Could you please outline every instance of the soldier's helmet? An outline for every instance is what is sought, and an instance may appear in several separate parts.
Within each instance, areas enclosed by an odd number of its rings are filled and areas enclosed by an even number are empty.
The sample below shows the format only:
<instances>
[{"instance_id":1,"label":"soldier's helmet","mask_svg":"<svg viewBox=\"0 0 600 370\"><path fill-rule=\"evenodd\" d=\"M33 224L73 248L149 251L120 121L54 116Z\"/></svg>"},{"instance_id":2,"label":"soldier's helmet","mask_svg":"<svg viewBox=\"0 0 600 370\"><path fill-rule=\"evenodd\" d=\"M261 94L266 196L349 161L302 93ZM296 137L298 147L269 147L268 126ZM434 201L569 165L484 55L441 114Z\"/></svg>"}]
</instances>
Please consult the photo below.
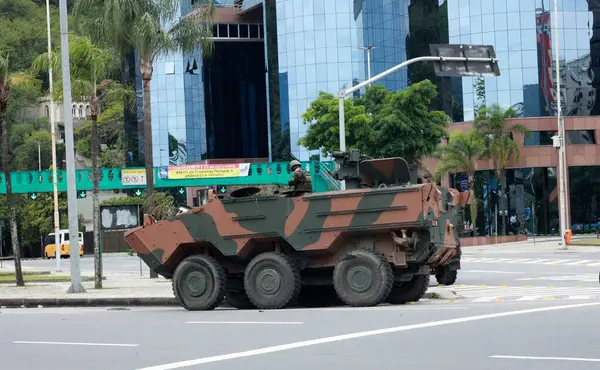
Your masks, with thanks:
<instances>
[{"instance_id":1,"label":"soldier's helmet","mask_svg":"<svg viewBox=\"0 0 600 370\"><path fill-rule=\"evenodd\" d=\"M297 160L291 160L289 166L290 164L290 169L293 171L294 170L296 166L301 166L301 163Z\"/></svg>"}]
</instances>

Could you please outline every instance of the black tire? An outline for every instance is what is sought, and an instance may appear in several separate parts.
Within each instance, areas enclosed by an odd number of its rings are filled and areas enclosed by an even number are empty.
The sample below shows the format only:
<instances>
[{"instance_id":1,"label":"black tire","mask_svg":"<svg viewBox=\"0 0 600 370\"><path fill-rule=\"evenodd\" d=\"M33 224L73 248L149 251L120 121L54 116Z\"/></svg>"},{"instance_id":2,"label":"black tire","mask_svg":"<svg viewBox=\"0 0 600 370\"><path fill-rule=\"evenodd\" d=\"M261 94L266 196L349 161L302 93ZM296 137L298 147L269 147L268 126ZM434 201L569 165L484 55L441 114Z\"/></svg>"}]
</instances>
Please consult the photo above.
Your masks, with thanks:
<instances>
[{"instance_id":1,"label":"black tire","mask_svg":"<svg viewBox=\"0 0 600 370\"><path fill-rule=\"evenodd\" d=\"M405 304L411 302L417 302L424 296L428 288L430 279L430 275L414 275L411 280L398 286L394 286L391 292L387 298L387 302L394 304Z\"/></svg>"},{"instance_id":2,"label":"black tire","mask_svg":"<svg viewBox=\"0 0 600 370\"><path fill-rule=\"evenodd\" d=\"M268 252L257 255L247 266L244 275L244 285L246 293L249 299L257 308L264 309L277 309L284 308L295 300L300 292L301 288L301 278L299 270L295 263L285 254L278 252Z\"/></svg>"},{"instance_id":3,"label":"black tire","mask_svg":"<svg viewBox=\"0 0 600 370\"><path fill-rule=\"evenodd\" d=\"M342 301L351 306L358 307L364 307L375 306L383 302L389 294L392 288L394 276L391 266L382 254L378 251L370 249L357 249L349 254L349 258L345 258L335 266L333 274L333 281L335 290ZM353 282L350 282L350 277L354 277ZM358 281L357 279L365 280L365 282Z\"/></svg>"},{"instance_id":4,"label":"black tire","mask_svg":"<svg viewBox=\"0 0 600 370\"><path fill-rule=\"evenodd\" d=\"M256 307L250 300L247 295L244 291L227 291L226 295L226 299L229 304L233 307L237 309L255 309Z\"/></svg>"},{"instance_id":5,"label":"black tire","mask_svg":"<svg viewBox=\"0 0 600 370\"><path fill-rule=\"evenodd\" d=\"M345 304L338 296L337 293L332 285L328 285L324 286L304 286L301 291L296 301L296 307L308 308L323 307L341 306Z\"/></svg>"},{"instance_id":6,"label":"black tire","mask_svg":"<svg viewBox=\"0 0 600 370\"><path fill-rule=\"evenodd\" d=\"M436 279L439 284L448 286L452 285L456 282L457 278L457 270L450 270L447 268L445 268L440 272L435 275Z\"/></svg>"},{"instance_id":7,"label":"black tire","mask_svg":"<svg viewBox=\"0 0 600 370\"><path fill-rule=\"evenodd\" d=\"M211 257L202 255L195 255L185 258L176 268L172 278L173 290L175 295L183 307L190 311L205 310L213 310L221 304L225 296L227 280L227 276L221 264Z\"/></svg>"}]
</instances>

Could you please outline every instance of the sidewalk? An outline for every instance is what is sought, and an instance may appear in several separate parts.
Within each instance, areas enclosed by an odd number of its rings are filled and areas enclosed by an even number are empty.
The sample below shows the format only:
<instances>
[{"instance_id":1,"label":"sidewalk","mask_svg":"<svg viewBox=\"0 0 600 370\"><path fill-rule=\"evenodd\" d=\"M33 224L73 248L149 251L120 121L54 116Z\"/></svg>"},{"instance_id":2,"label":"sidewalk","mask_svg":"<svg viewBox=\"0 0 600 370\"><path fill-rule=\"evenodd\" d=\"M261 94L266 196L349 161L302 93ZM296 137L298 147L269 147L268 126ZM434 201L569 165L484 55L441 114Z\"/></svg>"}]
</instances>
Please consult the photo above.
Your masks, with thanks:
<instances>
[{"instance_id":1,"label":"sidewalk","mask_svg":"<svg viewBox=\"0 0 600 370\"><path fill-rule=\"evenodd\" d=\"M78 294L68 294L67 291L70 286L70 282L51 283L33 282L26 282L25 287L18 287L14 284L0 284L0 306L14 307L29 306L108 306L112 305L123 306L151 306L178 305L172 291L171 281L160 277L156 279L131 275L125 276L112 275L103 280L103 289L94 289L94 281L86 281L82 283L87 292Z\"/></svg>"}]
</instances>

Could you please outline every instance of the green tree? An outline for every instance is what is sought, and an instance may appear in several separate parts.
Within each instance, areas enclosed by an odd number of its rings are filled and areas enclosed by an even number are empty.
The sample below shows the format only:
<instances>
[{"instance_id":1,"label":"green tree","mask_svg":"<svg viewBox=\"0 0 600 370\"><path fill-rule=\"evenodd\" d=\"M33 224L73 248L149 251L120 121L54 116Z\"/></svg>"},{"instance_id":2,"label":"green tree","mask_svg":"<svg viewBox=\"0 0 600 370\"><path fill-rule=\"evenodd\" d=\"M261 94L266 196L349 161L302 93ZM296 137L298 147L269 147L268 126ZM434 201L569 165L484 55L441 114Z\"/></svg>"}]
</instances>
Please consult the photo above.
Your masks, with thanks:
<instances>
[{"instance_id":1,"label":"green tree","mask_svg":"<svg viewBox=\"0 0 600 370\"><path fill-rule=\"evenodd\" d=\"M89 38L72 34L69 37L69 49L71 76L73 91L73 98L79 100L91 97L90 111L91 125L91 150L93 187L92 191L93 201L93 217L95 276L95 287L99 290L102 286L102 270L100 256L100 227L99 174L98 116L101 108L99 93L99 82L106 77L115 61L110 51L94 45ZM61 71L61 60L58 53L44 53L34 60L33 67L36 71L47 71L51 63L54 70ZM111 88L126 93L120 84L113 83ZM62 100L62 88L57 88L56 93L56 100ZM56 73L57 86L60 86L61 73Z\"/></svg>"},{"instance_id":2,"label":"green tree","mask_svg":"<svg viewBox=\"0 0 600 370\"><path fill-rule=\"evenodd\" d=\"M174 22L172 28L164 29L163 24L172 22L177 18L181 8L180 0L157 0L153 1L139 0L124 1L120 0L79 0L75 3L74 12L77 25L86 30L94 41L104 43L118 51L123 55L133 47L139 55L141 72L143 81L144 121L144 153L148 194L152 194L154 190L150 83L153 75L153 63L156 58L175 51L181 51L185 53L194 53L200 42L203 55L208 56L212 53L214 45L212 38L212 20L217 11L212 0L198 0L191 13Z\"/></svg>"},{"instance_id":3,"label":"green tree","mask_svg":"<svg viewBox=\"0 0 600 370\"><path fill-rule=\"evenodd\" d=\"M20 246L18 236L18 231L16 210L13 199L12 186L10 176L11 166L10 168L8 131L7 112L8 104L11 88L17 85L36 85L35 80L29 75L25 73L11 73L10 57L8 53L4 52L0 52L0 104L2 135L2 165L6 181L6 190L7 206L9 210L9 219L10 225L12 246L15 263L16 279L17 286L24 286L24 282L21 268L20 253Z\"/></svg>"},{"instance_id":4,"label":"green tree","mask_svg":"<svg viewBox=\"0 0 600 370\"><path fill-rule=\"evenodd\" d=\"M518 116L513 108L504 109L497 104L488 107L482 107L474 121L473 126L478 133L483 136L486 142L486 149L484 156L491 159L495 170L496 178L500 184L501 190L500 194L502 202L501 209L508 210L506 204L506 181L505 170L509 163L519 161L520 157L520 145L513 138L513 133L518 133L527 136L530 132L524 125L517 123L511 123L509 120ZM507 218L504 214L502 220L503 229L506 234Z\"/></svg>"},{"instance_id":5,"label":"green tree","mask_svg":"<svg viewBox=\"0 0 600 370\"><path fill-rule=\"evenodd\" d=\"M468 177L468 186L471 196L475 196L474 190L476 166L477 160L483 157L486 149L484 139L474 128L465 133L456 130L450 134L448 145L440 146L437 153L439 160L436 175L441 177L449 173L466 173ZM470 205L471 220L474 225L476 223L477 215L477 198Z\"/></svg>"},{"instance_id":6,"label":"green tree","mask_svg":"<svg viewBox=\"0 0 600 370\"><path fill-rule=\"evenodd\" d=\"M332 94L321 91L317 99L311 102L307 110L302 116L304 123L310 125L305 135L297 143L311 150L321 149L323 156L334 150L339 150L339 103L337 98ZM345 112L346 134L346 143L349 148L364 146L360 139L363 132L368 131L368 128L372 121L363 105L355 104L354 99L346 99L344 103Z\"/></svg>"},{"instance_id":7,"label":"green tree","mask_svg":"<svg viewBox=\"0 0 600 370\"><path fill-rule=\"evenodd\" d=\"M391 92L379 85L369 87L363 97L345 99L346 140L347 147L357 149L365 154L376 158L398 156L405 158L409 163L419 163L421 158L434 153L449 124L449 117L443 112L428 109L431 101L436 95L436 87L428 79L409 86L405 91ZM310 150L321 149L324 154L339 149L339 101L332 94L321 92L316 100L311 103L308 109L303 115L304 124L309 125L306 135L297 142Z\"/></svg>"}]
</instances>

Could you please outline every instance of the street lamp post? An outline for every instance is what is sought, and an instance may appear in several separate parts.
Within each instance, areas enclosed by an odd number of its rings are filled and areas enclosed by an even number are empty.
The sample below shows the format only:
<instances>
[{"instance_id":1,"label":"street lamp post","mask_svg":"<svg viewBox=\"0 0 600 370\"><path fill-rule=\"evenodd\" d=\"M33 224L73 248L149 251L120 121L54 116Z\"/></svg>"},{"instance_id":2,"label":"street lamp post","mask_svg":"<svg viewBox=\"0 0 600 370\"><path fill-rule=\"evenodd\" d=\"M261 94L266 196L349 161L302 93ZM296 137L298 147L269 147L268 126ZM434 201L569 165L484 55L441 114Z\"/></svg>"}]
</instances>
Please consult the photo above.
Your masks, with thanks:
<instances>
[{"instance_id":1,"label":"street lamp post","mask_svg":"<svg viewBox=\"0 0 600 370\"><path fill-rule=\"evenodd\" d=\"M72 102L70 74L68 29L68 23L67 0L59 0L60 19L61 51L62 70L64 123L65 127L66 159L67 190L68 204L69 237L71 265L71 285L66 293L82 293L86 291L81 282L81 274L80 267L78 214L75 171L74 144L73 129L73 120L71 108Z\"/></svg>"},{"instance_id":2,"label":"street lamp post","mask_svg":"<svg viewBox=\"0 0 600 370\"><path fill-rule=\"evenodd\" d=\"M53 183L54 217L55 248L56 266L56 271L60 272L60 251L59 247L60 227L58 201L57 178L56 143L55 120L55 109L53 97L53 76L51 48L51 35L50 12L50 5L49 0L46 0L47 26L47 35L49 66L49 80L50 102L50 112L51 140Z\"/></svg>"},{"instance_id":3,"label":"street lamp post","mask_svg":"<svg viewBox=\"0 0 600 370\"><path fill-rule=\"evenodd\" d=\"M555 43L556 88L557 121L559 138L558 149L558 155L559 159L558 166L559 200L560 224L561 249L567 249L566 238L567 221L566 202L567 194L566 167L565 144L566 138L564 124L564 120L562 116L561 101L560 66L559 39L558 32L559 28L558 19L558 1L554 0L554 16L553 35Z\"/></svg>"},{"instance_id":4,"label":"street lamp post","mask_svg":"<svg viewBox=\"0 0 600 370\"><path fill-rule=\"evenodd\" d=\"M369 79L346 90L341 90L338 95L339 103L339 131L340 151L346 151L345 134L345 124L344 101L346 96L355 92L369 85L374 82L387 76L402 68L418 62L424 62L428 61L437 62L459 62L488 63L492 64L497 63L498 59L491 57L454 57L432 56L424 56L408 60L379 74Z\"/></svg>"},{"instance_id":5,"label":"street lamp post","mask_svg":"<svg viewBox=\"0 0 600 370\"><path fill-rule=\"evenodd\" d=\"M368 78L370 81L371 77L371 51L377 47L375 47L371 45L364 47L360 46L359 48L367 51L367 66ZM369 86L371 85L370 83Z\"/></svg>"}]
</instances>

